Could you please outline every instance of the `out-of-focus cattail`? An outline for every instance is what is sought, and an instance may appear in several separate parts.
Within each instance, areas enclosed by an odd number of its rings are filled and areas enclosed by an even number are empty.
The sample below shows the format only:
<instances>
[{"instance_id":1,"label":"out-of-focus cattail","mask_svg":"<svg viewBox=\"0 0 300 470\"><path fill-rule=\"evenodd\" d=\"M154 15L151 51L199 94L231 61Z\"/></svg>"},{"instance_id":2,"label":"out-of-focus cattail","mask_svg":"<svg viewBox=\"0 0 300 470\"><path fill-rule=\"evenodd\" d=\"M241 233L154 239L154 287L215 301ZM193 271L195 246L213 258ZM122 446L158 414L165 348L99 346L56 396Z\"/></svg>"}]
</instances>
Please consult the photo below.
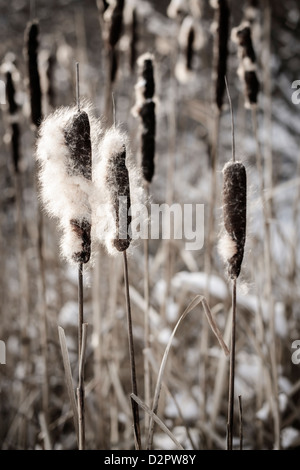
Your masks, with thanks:
<instances>
[{"instance_id":1,"label":"out-of-focus cattail","mask_svg":"<svg viewBox=\"0 0 300 470\"><path fill-rule=\"evenodd\" d=\"M219 111L222 108L225 90L225 83L224 79L226 75L227 69L228 48L229 30L230 11L227 0L211 0L211 6L216 10L215 19L215 26L216 34L214 44L214 62L215 84L215 101Z\"/></svg>"},{"instance_id":2,"label":"out-of-focus cattail","mask_svg":"<svg viewBox=\"0 0 300 470\"><path fill-rule=\"evenodd\" d=\"M111 3L105 12L105 20L109 22L108 43L111 48L115 47L120 38L122 33L123 23L123 12L124 8L125 0L116 0Z\"/></svg>"},{"instance_id":3,"label":"out-of-focus cattail","mask_svg":"<svg viewBox=\"0 0 300 470\"><path fill-rule=\"evenodd\" d=\"M171 0L169 6L168 4L167 13L168 17L172 19L176 19L181 17L187 14L188 10L188 5L186 0Z\"/></svg>"},{"instance_id":4,"label":"out-of-focus cattail","mask_svg":"<svg viewBox=\"0 0 300 470\"><path fill-rule=\"evenodd\" d=\"M137 8L133 7L131 13L131 19L130 30L131 28L130 37L130 67L131 71L133 71L135 67L137 55L138 32L138 21L136 9Z\"/></svg>"},{"instance_id":5,"label":"out-of-focus cattail","mask_svg":"<svg viewBox=\"0 0 300 470\"><path fill-rule=\"evenodd\" d=\"M229 161L223 168L224 181L223 186L223 203L224 233L220 240L219 246L219 250L222 257L227 264L228 269L228 273L231 279L237 279L240 273L244 252L244 248L246 237L246 209L247 187L246 168L241 162Z\"/></svg>"},{"instance_id":6,"label":"out-of-focus cattail","mask_svg":"<svg viewBox=\"0 0 300 470\"><path fill-rule=\"evenodd\" d=\"M131 237L128 232L131 222L130 208L131 204L129 173L126 164L126 139L123 133L116 128L112 128L107 131L100 144L99 153L101 157L98 162L94 165L93 176L96 192L94 199L96 206L94 213L96 214L94 223L96 236L99 240L104 242L108 252L114 254L128 249L131 242ZM106 210L100 205L106 203Z\"/></svg>"},{"instance_id":7,"label":"out-of-focus cattail","mask_svg":"<svg viewBox=\"0 0 300 470\"><path fill-rule=\"evenodd\" d=\"M238 72L240 78L244 85L245 95L245 107L250 108L256 106L257 102L257 99L260 87L256 72L257 70L256 57L252 42L251 31L251 27L249 22L244 22L238 27L232 29L232 40L238 44L238 53L240 61Z\"/></svg>"},{"instance_id":8,"label":"out-of-focus cattail","mask_svg":"<svg viewBox=\"0 0 300 470\"><path fill-rule=\"evenodd\" d=\"M38 66L38 51L39 43L38 39L39 33L39 24L37 20L28 23L25 33L25 42L27 61L28 73L29 87L30 97L31 119L32 123L38 128L40 124L42 119L42 95L41 91L40 78Z\"/></svg>"},{"instance_id":9,"label":"out-of-focus cattail","mask_svg":"<svg viewBox=\"0 0 300 470\"><path fill-rule=\"evenodd\" d=\"M175 67L175 73L176 77L180 82L185 83L193 76L192 72L193 68L193 64L195 52L201 50L205 42L203 31L201 30L199 21L197 21L191 16L186 16L183 21L180 28L178 39L180 50L179 58Z\"/></svg>"},{"instance_id":10,"label":"out-of-focus cattail","mask_svg":"<svg viewBox=\"0 0 300 470\"><path fill-rule=\"evenodd\" d=\"M5 89L6 95L6 104L8 116L7 120L10 127L10 133L8 130L7 138L11 145L13 166L15 173L19 173L20 153L20 137L19 114L20 107L16 99L16 84L19 80L19 73L14 62L14 56L11 54L7 54L3 63L1 69L5 78L6 85Z\"/></svg>"},{"instance_id":11,"label":"out-of-focus cattail","mask_svg":"<svg viewBox=\"0 0 300 470\"><path fill-rule=\"evenodd\" d=\"M13 81L12 72L11 70L7 70L5 75L6 79L6 95L8 106L8 111L10 115L11 115L15 114L18 110L18 106L15 99L15 86Z\"/></svg>"},{"instance_id":12,"label":"out-of-focus cattail","mask_svg":"<svg viewBox=\"0 0 300 470\"><path fill-rule=\"evenodd\" d=\"M54 84L54 75L56 60L56 55L54 51L49 50L45 50L41 51L39 59L41 73L40 74L42 95L43 95L45 109L49 109L54 108L55 104L55 96L53 82Z\"/></svg>"},{"instance_id":13,"label":"out-of-focus cattail","mask_svg":"<svg viewBox=\"0 0 300 470\"><path fill-rule=\"evenodd\" d=\"M154 99L155 89L155 84L153 66L154 57L148 53L144 53L137 61L140 73L140 77L135 87L136 95L136 104L132 111L135 116L139 116L141 120L141 168L144 179L150 184L154 175L155 165L155 140L156 126L155 103Z\"/></svg>"},{"instance_id":14,"label":"out-of-focus cattail","mask_svg":"<svg viewBox=\"0 0 300 470\"><path fill-rule=\"evenodd\" d=\"M91 210L90 201L92 189L91 180L92 171L90 125L90 119L88 113L84 110L79 111L75 108L61 108L44 119L40 129L37 147L37 159L41 165L39 175L42 201L49 215L57 217L63 230L63 237L61 245L64 257L70 262L86 263L90 260L91 246Z\"/></svg>"}]
</instances>

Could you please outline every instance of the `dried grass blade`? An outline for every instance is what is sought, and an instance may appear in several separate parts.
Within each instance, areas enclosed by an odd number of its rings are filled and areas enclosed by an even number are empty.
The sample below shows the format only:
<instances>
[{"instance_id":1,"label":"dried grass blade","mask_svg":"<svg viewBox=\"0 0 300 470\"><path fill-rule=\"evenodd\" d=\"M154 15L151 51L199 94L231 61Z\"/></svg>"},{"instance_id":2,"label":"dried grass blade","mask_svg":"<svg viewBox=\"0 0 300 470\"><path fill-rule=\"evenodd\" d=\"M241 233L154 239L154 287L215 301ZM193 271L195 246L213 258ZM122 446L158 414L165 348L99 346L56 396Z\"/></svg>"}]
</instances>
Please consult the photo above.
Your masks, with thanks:
<instances>
[{"instance_id":1,"label":"dried grass blade","mask_svg":"<svg viewBox=\"0 0 300 470\"><path fill-rule=\"evenodd\" d=\"M69 397L72 411L73 411L73 416L76 434L78 440L78 432L79 428L78 423L78 417L77 406L73 382L70 362L69 357L64 329L62 327L58 326L59 337L62 353L64 367L66 383Z\"/></svg>"},{"instance_id":2,"label":"dried grass blade","mask_svg":"<svg viewBox=\"0 0 300 470\"><path fill-rule=\"evenodd\" d=\"M130 395L131 399L135 401L145 412L149 414L149 415L160 427L170 438L175 444L179 450L184 450L184 449L176 438L163 422L160 419L141 399L137 396L135 394L131 393Z\"/></svg>"},{"instance_id":3,"label":"dried grass blade","mask_svg":"<svg viewBox=\"0 0 300 470\"><path fill-rule=\"evenodd\" d=\"M169 351L174 337L179 326L188 313L194 309L203 299L203 295L197 295L190 303L181 316L178 321L174 328L169 340L166 348L164 354L161 364L157 380L153 402L152 410L155 415L157 411L160 394L162 384L162 380L164 372ZM151 449L152 445L153 438L154 424L152 416L151 416L149 428L148 441L148 450Z\"/></svg>"}]
</instances>

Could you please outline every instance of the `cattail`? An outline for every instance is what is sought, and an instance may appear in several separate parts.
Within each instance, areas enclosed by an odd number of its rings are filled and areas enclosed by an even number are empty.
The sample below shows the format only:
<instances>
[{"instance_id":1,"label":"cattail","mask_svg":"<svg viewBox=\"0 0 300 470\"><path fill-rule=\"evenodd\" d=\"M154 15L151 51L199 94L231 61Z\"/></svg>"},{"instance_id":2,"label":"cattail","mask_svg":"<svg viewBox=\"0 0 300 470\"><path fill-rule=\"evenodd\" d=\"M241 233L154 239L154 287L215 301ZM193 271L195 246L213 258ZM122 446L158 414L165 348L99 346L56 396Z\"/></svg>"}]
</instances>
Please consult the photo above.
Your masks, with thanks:
<instances>
[{"instance_id":1,"label":"cattail","mask_svg":"<svg viewBox=\"0 0 300 470\"><path fill-rule=\"evenodd\" d=\"M204 35L200 27L200 23L194 20L193 16L186 16L183 21L180 28L178 39L180 50L179 58L175 67L175 73L176 77L180 82L185 83L193 76L192 72L193 68L193 63L195 52L200 50L203 46L205 41L204 39Z\"/></svg>"},{"instance_id":2,"label":"cattail","mask_svg":"<svg viewBox=\"0 0 300 470\"><path fill-rule=\"evenodd\" d=\"M53 51L47 50L43 50L40 54L40 62L41 66L40 68L41 72L40 76L41 80L41 84L42 94L46 103L47 107L53 108L55 106L54 99L55 101L54 85L53 87L54 77L54 72L56 61L56 57Z\"/></svg>"},{"instance_id":3,"label":"cattail","mask_svg":"<svg viewBox=\"0 0 300 470\"><path fill-rule=\"evenodd\" d=\"M256 55L253 47L251 33L251 27L248 21L242 23L239 27L232 29L232 40L238 44L238 52L240 63L238 70L238 74L244 85L245 97L245 107L250 108L256 106L257 102L257 99L260 87L256 72L257 68L256 61Z\"/></svg>"},{"instance_id":4,"label":"cattail","mask_svg":"<svg viewBox=\"0 0 300 470\"><path fill-rule=\"evenodd\" d=\"M130 45L130 67L131 71L133 71L135 67L137 55L138 32L138 22L136 8L132 8L131 17L131 24Z\"/></svg>"},{"instance_id":5,"label":"cattail","mask_svg":"<svg viewBox=\"0 0 300 470\"><path fill-rule=\"evenodd\" d=\"M25 32L25 36L27 59L28 72L29 86L30 96L31 118L32 123L38 128L40 124L42 119L42 96L41 89L39 72L38 67L38 48L39 44L38 40L39 30L39 25L37 21L32 21L34 22L29 23L27 27Z\"/></svg>"},{"instance_id":6,"label":"cattail","mask_svg":"<svg viewBox=\"0 0 300 470\"><path fill-rule=\"evenodd\" d=\"M19 79L19 73L14 62L14 58L12 54L7 54L1 68L5 77L6 87L5 86L6 96L8 117L8 121L10 126L10 133L9 140L11 144L11 148L13 164L13 167L16 174L19 172L20 152L20 137L19 114L19 105L16 99L16 83Z\"/></svg>"},{"instance_id":7,"label":"cattail","mask_svg":"<svg viewBox=\"0 0 300 470\"><path fill-rule=\"evenodd\" d=\"M168 6L167 10L167 14L171 19L175 19L179 17L183 16L187 13L188 9L187 1L185 0L171 0L169 5Z\"/></svg>"},{"instance_id":8,"label":"cattail","mask_svg":"<svg viewBox=\"0 0 300 470\"><path fill-rule=\"evenodd\" d=\"M226 76L227 68L228 46L230 11L228 5L227 0L211 0L211 6L216 9L216 17L215 21L216 33L216 37L214 45L215 76L215 103L220 111L222 107L225 89L225 84L224 77Z\"/></svg>"},{"instance_id":9,"label":"cattail","mask_svg":"<svg viewBox=\"0 0 300 470\"><path fill-rule=\"evenodd\" d=\"M229 161L223 168L224 181L223 188L223 208L224 226L225 230L219 245L220 253L227 264L228 268L228 273L231 279L237 279L240 273L244 252L244 247L246 235L246 200L247 188L246 171L244 166L241 162Z\"/></svg>"},{"instance_id":10,"label":"cattail","mask_svg":"<svg viewBox=\"0 0 300 470\"><path fill-rule=\"evenodd\" d=\"M154 159L155 155L155 142L156 126L155 103L154 99L155 85L153 70L153 55L146 53L139 57L137 62L140 69L140 78L135 87L136 95L136 104L132 111L135 116L139 116L141 120L141 167L143 176L146 182L151 183L152 179L154 175L155 165Z\"/></svg>"},{"instance_id":11,"label":"cattail","mask_svg":"<svg viewBox=\"0 0 300 470\"><path fill-rule=\"evenodd\" d=\"M6 95L8 106L8 111L10 115L11 115L15 114L18 110L18 106L15 99L15 86L14 84L11 70L7 70L5 75L6 77Z\"/></svg>"},{"instance_id":12,"label":"cattail","mask_svg":"<svg viewBox=\"0 0 300 470\"><path fill-rule=\"evenodd\" d=\"M45 208L49 215L57 217L63 230L63 237L61 245L64 257L70 262L86 263L90 260L91 246L91 209L90 205L91 185L91 177L92 173L91 164L90 118L85 110L78 111L74 108L60 108L44 120L40 128L37 146L37 159L41 165L39 176L41 191L41 195Z\"/></svg>"},{"instance_id":13,"label":"cattail","mask_svg":"<svg viewBox=\"0 0 300 470\"><path fill-rule=\"evenodd\" d=\"M109 24L107 40L108 44L110 48L114 48L118 42L120 38L122 33L123 23L123 12L124 8L125 0L116 0L111 3L104 13L104 17L105 21Z\"/></svg>"},{"instance_id":14,"label":"cattail","mask_svg":"<svg viewBox=\"0 0 300 470\"><path fill-rule=\"evenodd\" d=\"M95 225L96 235L99 240L104 242L108 252L114 254L128 249L131 241L131 237L129 233L129 229L131 222L131 216L129 211L131 204L129 173L126 164L126 138L118 129L112 128L106 132L106 134L100 144L99 153L100 159L94 166L93 176L96 189L95 203L97 207L95 210ZM102 203L105 204L106 210L103 209Z\"/></svg>"}]
</instances>

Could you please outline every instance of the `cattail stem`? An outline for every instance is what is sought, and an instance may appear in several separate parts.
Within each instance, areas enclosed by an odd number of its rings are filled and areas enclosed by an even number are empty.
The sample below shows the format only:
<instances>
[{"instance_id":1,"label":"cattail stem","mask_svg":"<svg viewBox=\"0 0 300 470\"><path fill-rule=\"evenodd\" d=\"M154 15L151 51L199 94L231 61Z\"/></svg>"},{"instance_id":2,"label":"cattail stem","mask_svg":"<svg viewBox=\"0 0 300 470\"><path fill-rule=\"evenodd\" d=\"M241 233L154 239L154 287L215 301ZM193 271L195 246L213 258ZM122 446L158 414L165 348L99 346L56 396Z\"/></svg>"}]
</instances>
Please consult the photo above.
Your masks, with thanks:
<instances>
[{"instance_id":1,"label":"cattail stem","mask_svg":"<svg viewBox=\"0 0 300 470\"><path fill-rule=\"evenodd\" d=\"M243 417L242 400L242 396L240 395L238 396L239 408L239 430L240 442L240 446L239 450L243 450Z\"/></svg>"},{"instance_id":2,"label":"cattail stem","mask_svg":"<svg viewBox=\"0 0 300 470\"><path fill-rule=\"evenodd\" d=\"M232 282L232 320L231 339L230 360L229 383L229 391L228 410L227 433L227 450L232 450L233 440L233 428L234 406L234 390L235 368L235 349L236 327L236 278Z\"/></svg>"},{"instance_id":3,"label":"cattail stem","mask_svg":"<svg viewBox=\"0 0 300 470\"><path fill-rule=\"evenodd\" d=\"M82 338L83 313L83 264L79 262L78 269L78 359L80 359L81 352Z\"/></svg>"},{"instance_id":4,"label":"cattail stem","mask_svg":"<svg viewBox=\"0 0 300 470\"><path fill-rule=\"evenodd\" d=\"M131 307L129 289L129 285L128 266L126 250L124 250L123 253L124 273L125 291L126 302L127 324L128 330L129 352L131 372L131 383L132 393L138 395L135 360L134 345L133 339L132 324ZM136 450L141 450L141 438L139 416L139 408L136 402L131 399L131 402L133 415L135 442Z\"/></svg>"},{"instance_id":5,"label":"cattail stem","mask_svg":"<svg viewBox=\"0 0 300 470\"><path fill-rule=\"evenodd\" d=\"M149 239L150 219L148 219L148 225L147 236L144 240L144 297L145 301L144 322L144 346L145 350L144 359L144 400L146 405L150 407L151 386L150 367L148 356L147 352L150 347L150 318L149 314L150 306L150 286L149 263ZM149 207L149 185L146 181L144 185L146 196L147 206L147 210L150 214ZM148 432L150 418L147 412L145 415L145 436Z\"/></svg>"},{"instance_id":6,"label":"cattail stem","mask_svg":"<svg viewBox=\"0 0 300 470\"><path fill-rule=\"evenodd\" d=\"M78 417L78 443L79 450L85 450L85 401L84 378L84 365L86 344L87 332L87 324L82 322L81 329L81 337L82 341L80 345L79 368L79 377L77 391L76 389L77 395Z\"/></svg>"}]
</instances>

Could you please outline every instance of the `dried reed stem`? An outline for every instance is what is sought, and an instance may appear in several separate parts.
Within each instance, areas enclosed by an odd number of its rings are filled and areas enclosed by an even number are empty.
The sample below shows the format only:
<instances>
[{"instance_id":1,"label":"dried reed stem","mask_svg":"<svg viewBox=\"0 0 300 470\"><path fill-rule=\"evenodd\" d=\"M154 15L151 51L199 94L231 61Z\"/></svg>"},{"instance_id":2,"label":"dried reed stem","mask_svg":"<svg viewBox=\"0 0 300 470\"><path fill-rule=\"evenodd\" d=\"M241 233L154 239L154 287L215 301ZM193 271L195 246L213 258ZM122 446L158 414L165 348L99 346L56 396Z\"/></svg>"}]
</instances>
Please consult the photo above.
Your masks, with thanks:
<instances>
[{"instance_id":1,"label":"dried reed stem","mask_svg":"<svg viewBox=\"0 0 300 470\"><path fill-rule=\"evenodd\" d=\"M232 282L232 324L231 337L230 360L229 385L228 413L227 430L227 450L232 450L233 436L233 427L234 405L234 390L235 368L235 353L236 331L236 278Z\"/></svg>"},{"instance_id":2,"label":"dried reed stem","mask_svg":"<svg viewBox=\"0 0 300 470\"><path fill-rule=\"evenodd\" d=\"M125 291L126 302L127 324L128 331L129 351L130 362L131 372L131 383L132 393L138 397L138 391L136 375L135 357L133 336L132 327L131 304L130 299L129 288L129 284L128 267L126 249L123 252L124 273ZM139 416L139 408L136 402L131 398L131 403L133 415L134 430L135 440L135 444L136 450L141 450L141 438Z\"/></svg>"},{"instance_id":3,"label":"dried reed stem","mask_svg":"<svg viewBox=\"0 0 300 470\"><path fill-rule=\"evenodd\" d=\"M240 445L240 449L238 450L243 450L243 417L242 400L242 396L240 395L238 396L239 406L239 427Z\"/></svg>"},{"instance_id":4,"label":"dried reed stem","mask_svg":"<svg viewBox=\"0 0 300 470\"><path fill-rule=\"evenodd\" d=\"M149 261L149 240L150 220L149 218L147 222L148 226L148 231L147 229L148 236L144 240L144 297L145 301L144 320L144 346L145 350L144 359L144 399L145 403L148 407L150 406L151 388L151 380L149 362L148 356L146 353L150 346L150 317L149 313L150 309L150 284ZM147 210L150 214L149 191L149 185L146 181L144 185L146 196L147 206ZM145 415L145 435L147 435L149 426L149 416L147 412Z\"/></svg>"},{"instance_id":5,"label":"dried reed stem","mask_svg":"<svg viewBox=\"0 0 300 470\"><path fill-rule=\"evenodd\" d=\"M82 323L80 328L81 332L80 357L79 355L79 377L77 391L76 389L77 395L78 417L78 434L79 450L85 450L85 401L84 378L84 365L86 344L87 334L87 323Z\"/></svg>"}]
</instances>

